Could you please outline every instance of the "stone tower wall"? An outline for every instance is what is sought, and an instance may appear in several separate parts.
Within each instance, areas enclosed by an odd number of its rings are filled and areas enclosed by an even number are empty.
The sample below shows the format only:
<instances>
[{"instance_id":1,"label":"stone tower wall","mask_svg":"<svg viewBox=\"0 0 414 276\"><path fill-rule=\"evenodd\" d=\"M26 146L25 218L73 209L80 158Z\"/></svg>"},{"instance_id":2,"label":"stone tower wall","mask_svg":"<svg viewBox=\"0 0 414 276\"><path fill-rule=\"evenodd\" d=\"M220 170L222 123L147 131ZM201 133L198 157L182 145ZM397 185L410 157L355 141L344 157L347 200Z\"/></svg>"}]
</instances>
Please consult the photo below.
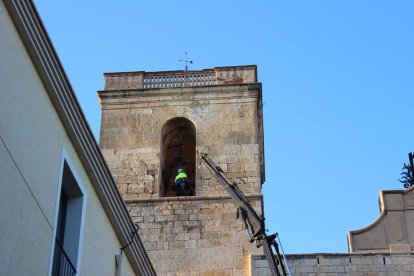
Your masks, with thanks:
<instances>
[{"instance_id":1,"label":"stone tower wall","mask_svg":"<svg viewBox=\"0 0 414 276\"><path fill-rule=\"evenodd\" d=\"M196 150L208 154L224 170L231 181L236 183L249 199L252 205L259 214L263 214L263 200L260 188L264 181L264 170L261 83L256 83L256 67L247 66L215 69L216 73L214 81L209 71L204 70L192 75L204 75L206 86L187 74L184 81L192 80L192 87L165 87L165 78L169 81L182 78L168 71L167 78L162 72L154 73L149 78L144 72L106 74L106 90L99 92L102 109L102 118L100 146L121 193L124 198L133 218L140 226L139 234L159 275L250 275L249 260L251 254L261 254L262 250L249 243L242 220L238 218L236 205L205 165L197 161L193 164L195 168L195 195L185 197L165 196L161 182L162 140L161 134L166 123L175 118L187 118L195 126Z\"/></svg>"},{"instance_id":2,"label":"stone tower wall","mask_svg":"<svg viewBox=\"0 0 414 276\"><path fill-rule=\"evenodd\" d=\"M227 86L187 88L181 89L170 89L166 92L161 89L122 92L118 91L101 93L102 116L100 146L124 199L139 199L158 198L160 194L160 156L161 130L164 124L172 118L183 117L192 121L196 128L196 145L197 150L208 153L239 186L244 193L260 193L263 180L261 153L262 148L261 111L258 107L260 96L260 85L228 85ZM222 195L224 191L218 182L211 177L211 173L197 163L196 168L196 195Z\"/></svg>"},{"instance_id":3,"label":"stone tower wall","mask_svg":"<svg viewBox=\"0 0 414 276\"><path fill-rule=\"evenodd\" d=\"M183 275L217 275L207 273L221 273L218 275L249 275L249 254L261 254L262 250L249 243L241 220L237 218L237 208L230 198L210 197L197 197L191 201L178 199L174 200L138 202L128 202L133 219L139 223L140 228L139 233L141 238L144 242L150 258L159 275L174 275L179 272ZM249 198L257 212L261 212L262 205L261 198Z\"/></svg>"}]
</instances>

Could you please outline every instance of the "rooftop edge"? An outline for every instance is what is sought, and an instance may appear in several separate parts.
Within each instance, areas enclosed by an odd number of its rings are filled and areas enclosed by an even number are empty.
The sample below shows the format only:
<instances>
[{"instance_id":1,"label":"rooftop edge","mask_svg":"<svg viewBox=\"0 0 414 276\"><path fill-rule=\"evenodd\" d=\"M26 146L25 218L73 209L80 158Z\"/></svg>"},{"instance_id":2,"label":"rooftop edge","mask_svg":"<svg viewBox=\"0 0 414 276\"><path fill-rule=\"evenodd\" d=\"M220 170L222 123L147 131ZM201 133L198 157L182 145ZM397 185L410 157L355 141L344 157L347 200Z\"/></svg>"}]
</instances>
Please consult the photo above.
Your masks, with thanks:
<instances>
[{"instance_id":1,"label":"rooftop edge","mask_svg":"<svg viewBox=\"0 0 414 276\"><path fill-rule=\"evenodd\" d=\"M160 71L152 72L139 71L129 72L122 72L104 73L105 85L104 90L146 89L158 88L186 87L230 84L257 83L257 65L244 65L242 66L235 66L215 67L211 69L193 70Z\"/></svg>"}]
</instances>

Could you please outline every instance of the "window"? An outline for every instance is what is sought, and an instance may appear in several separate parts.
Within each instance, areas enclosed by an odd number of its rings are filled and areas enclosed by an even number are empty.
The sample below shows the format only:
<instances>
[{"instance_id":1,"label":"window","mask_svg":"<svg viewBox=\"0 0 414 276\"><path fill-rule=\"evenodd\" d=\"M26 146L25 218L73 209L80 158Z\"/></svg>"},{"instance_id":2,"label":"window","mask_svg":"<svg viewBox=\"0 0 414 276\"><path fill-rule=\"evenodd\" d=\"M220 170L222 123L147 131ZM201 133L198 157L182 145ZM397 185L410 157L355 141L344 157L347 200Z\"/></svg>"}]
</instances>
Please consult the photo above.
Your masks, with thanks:
<instances>
[{"instance_id":1,"label":"window","mask_svg":"<svg viewBox=\"0 0 414 276\"><path fill-rule=\"evenodd\" d=\"M82 223L84 199L84 193L78 183L67 162L64 160L59 200L59 204L56 226L51 275L55 276L56 275L75 275L79 267L79 256L81 236Z\"/></svg>"},{"instance_id":2,"label":"window","mask_svg":"<svg viewBox=\"0 0 414 276\"><path fill-rule=\"evenodd\" d=\"M187 179L185 195L188 196L195 196L195 160L196 138L196 129L193 123L189 120L182 117L178 117L170 120L165 123L162 129L161 138L161 157L160 196L176 196L175 179L178 169L183 169L187 175Z\"/></svg>"}]
</instances>

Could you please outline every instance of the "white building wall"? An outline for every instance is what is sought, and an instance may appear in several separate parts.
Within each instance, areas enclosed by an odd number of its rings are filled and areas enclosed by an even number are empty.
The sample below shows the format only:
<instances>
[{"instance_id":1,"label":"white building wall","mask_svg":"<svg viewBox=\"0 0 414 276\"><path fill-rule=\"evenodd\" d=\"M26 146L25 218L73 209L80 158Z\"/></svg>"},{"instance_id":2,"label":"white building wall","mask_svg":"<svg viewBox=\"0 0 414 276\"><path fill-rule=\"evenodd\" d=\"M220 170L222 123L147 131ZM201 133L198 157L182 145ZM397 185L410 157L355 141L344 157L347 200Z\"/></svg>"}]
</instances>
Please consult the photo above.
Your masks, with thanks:
<instances>
[{"instance_id":1,"label":"white building wall","mask_svg":"<svg viewBox=\"0 0 414 276\"><path fill-rule=\"evenodd\" d=\"M61 169L62 152L66 151L75 171L86 190L87 199L83 235L83 245L81 249L81 275L115 275L115 255L119 253L120 244L102 206L74 149L39 77L2 2L0 1L3 10L0 14L0 185L1 189L0 198L0 257L0 275L48 275L55 219L56 202L58 198L59 176ZM124 275L135 275L127 260L124 264Z\"/></svg>"}]
</instances>

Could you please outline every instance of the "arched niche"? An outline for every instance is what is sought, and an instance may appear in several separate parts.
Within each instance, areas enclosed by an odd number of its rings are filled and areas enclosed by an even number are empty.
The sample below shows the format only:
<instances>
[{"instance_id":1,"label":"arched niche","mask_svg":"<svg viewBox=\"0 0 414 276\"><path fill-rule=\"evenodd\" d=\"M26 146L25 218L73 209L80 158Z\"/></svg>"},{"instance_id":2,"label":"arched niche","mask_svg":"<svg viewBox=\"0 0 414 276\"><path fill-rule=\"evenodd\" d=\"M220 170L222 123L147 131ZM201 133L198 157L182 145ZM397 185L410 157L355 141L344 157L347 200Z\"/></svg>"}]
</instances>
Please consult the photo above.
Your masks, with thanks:
<instances>
[{"instance_id":1,"label":"arched niche","mask_svg":"<svg viewBox=\"0 0 414 276\"><path fill-rule=\"evenodd\" d=\"M193 123L189 120L183 117L177 117L166 122L162 128L161 135L161 146L160 195L165 197L176 196L176 193L174 188L175 182L174 182L177 171L180 168L184 169L187 173L189 182L188 184L190 188L187 192L187 196L195 196L195 164L196 142L196 129Z\"/></svg>"}]
</instances>

